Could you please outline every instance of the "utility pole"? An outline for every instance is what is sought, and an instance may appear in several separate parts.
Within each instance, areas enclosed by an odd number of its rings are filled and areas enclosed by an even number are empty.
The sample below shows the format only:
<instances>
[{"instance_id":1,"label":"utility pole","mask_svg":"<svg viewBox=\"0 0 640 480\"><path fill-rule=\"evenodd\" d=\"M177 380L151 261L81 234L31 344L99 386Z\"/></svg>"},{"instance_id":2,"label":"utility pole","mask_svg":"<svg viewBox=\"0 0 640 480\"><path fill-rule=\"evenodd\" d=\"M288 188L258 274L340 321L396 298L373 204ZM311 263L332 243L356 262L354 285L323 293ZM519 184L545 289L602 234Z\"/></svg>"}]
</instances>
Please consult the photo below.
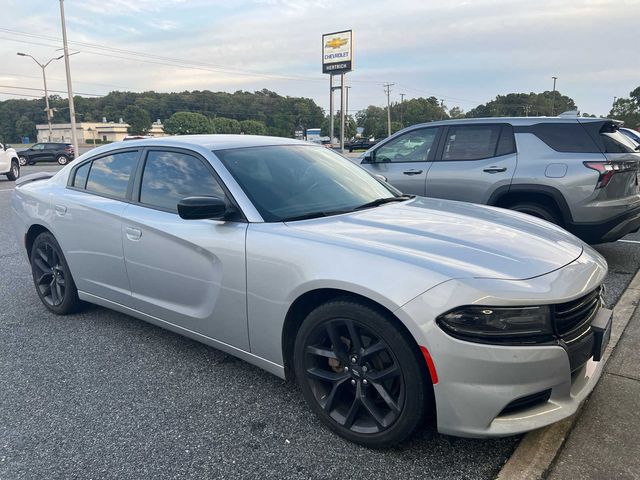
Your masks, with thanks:
<instances>
[{"instance_id":1,"label":"utility pole","mask_svg":"<svg viewBox=\"0 0 640 480\"><path fill-rule=\"evenodd\" d=\"M405 93L400 93L401 100L400 105L400 123L402 129L404 127L403 122L403 104Z\"/></svg>"},{"instance_id":2,"label":"utility pole","mask_svg":"<svg viewBox=\"0 0 640 480\"><path fill-rule=\"evenodd\" d=\"M444 103L444 99L440 99L441 116L441 120L443 120L445 117Z\"/></svg>"},{"instance_id":3,"label":"utility pole","mask_svg":"<svg viewBox=\"0 0 640 480\"><path fill-rule=\"evenodd\" d=\"M388 136L391 136L391 125L390 104L390 96L391 86L395 85L393 83L386 83L384 85L387 97L387 109L388 131Z\"/></svg>"},{"instance_id":4,"label":"utility pole","mask_svg":"<svg viewBox=\"0 0 640 480\"><path fill-rule=\"evenodd\" d=\"M552 77L553 81L552 101L551 110L551 116L554 116L555 101L556 83L558 77L554 76Z\"/></svg>"},{"instance_id":5,"label":"utility pole","mask_svg":"<svg viewBox=\"0 0 640 480\"><path fill-rule=\"evenodd\" d=\"M69 105L72 134L72 141L74 148L74 153L77 157L80 153L79 148L76 127L75 108L74 104L73 93L70 69L69 55L64 10L64 0L59 0L60 5L61 21L64 54Z\"/></svg>"},{"instance_id":6,"label":"utility pole","mask_svg":"<svg viewBox=\"0 0 640 480\"><path fill-rule=\"evenodd\" d=\"M530 106L529 105L525 105L524 108L525 112L525 116L528 117L529 115L529 110Z\"/></svg>"},{"instance_id":7,"label":"utility pole","mask_svg":"<svg viewBox=\"0 0 640 480\"><path fill-rule=\"evenodd\" d=\"M48 141L51 142L52 132L52 125L51 121L52 117L52 111L49 104L48 92L46 78L45 69L52 61L61 59L64 55L58 57L52 58L50 60L43 64L36 60L32 55L21 52L17 52L18 56L30 57L41 68L42 72L44 86L44 90L46 110L48 127Z\"/></svg>"}]
</instances>

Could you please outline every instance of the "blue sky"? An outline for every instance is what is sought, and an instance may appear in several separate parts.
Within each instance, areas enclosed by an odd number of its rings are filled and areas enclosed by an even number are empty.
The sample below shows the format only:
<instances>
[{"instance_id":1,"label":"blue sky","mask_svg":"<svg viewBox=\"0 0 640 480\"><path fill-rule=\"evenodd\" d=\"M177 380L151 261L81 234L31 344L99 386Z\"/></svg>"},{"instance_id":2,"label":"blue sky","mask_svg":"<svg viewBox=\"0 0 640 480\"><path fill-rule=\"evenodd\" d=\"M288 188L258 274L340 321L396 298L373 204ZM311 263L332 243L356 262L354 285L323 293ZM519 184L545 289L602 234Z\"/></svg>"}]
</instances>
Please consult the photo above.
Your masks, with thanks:
<instances>
[{"instance_id":1,"label":"blue sky","mask_svg":"<svg viewBox=\"0 0 640 480\"><path fill-rule=\"evenodd\" d=\"M558 76L558 90L574 99L581 110L599 115L608 113L614 96L621 97L640 85L640 65L638 59L640 0L480 0L470 1L396 0L392 1L300 0L153 0L65 0L69 39L80 53L71 57L74 92L104 94L113 89L172 91L203 89L230 91L268 88L281 94L312 97L324 108L328 107L328 76L321 74L321 34L351 28L355 36L355 71L347 75L351 89L349 109L353 112L368 105L385 105L382 83L392 82L392 100L433 95L444 100L448 107L459 106L466 111L498 94L551 90L553 75ZM8 94L42 95L36 90L22 90L8 87L41 88L40 71L31 60L15 56L16 51L25 51L44 61L55 54L60 34L58 1L47 0L2 0L4 16L3 28L35 35L28 37L0 30L0 93L0 99L18 98ZM47 70L51 90L65 90L63 61L52 63ZM146 57L134 56L121 50L143 53ZM176 63L158 57L170 57L181 61Z\"/></svg>"}]
</instances>

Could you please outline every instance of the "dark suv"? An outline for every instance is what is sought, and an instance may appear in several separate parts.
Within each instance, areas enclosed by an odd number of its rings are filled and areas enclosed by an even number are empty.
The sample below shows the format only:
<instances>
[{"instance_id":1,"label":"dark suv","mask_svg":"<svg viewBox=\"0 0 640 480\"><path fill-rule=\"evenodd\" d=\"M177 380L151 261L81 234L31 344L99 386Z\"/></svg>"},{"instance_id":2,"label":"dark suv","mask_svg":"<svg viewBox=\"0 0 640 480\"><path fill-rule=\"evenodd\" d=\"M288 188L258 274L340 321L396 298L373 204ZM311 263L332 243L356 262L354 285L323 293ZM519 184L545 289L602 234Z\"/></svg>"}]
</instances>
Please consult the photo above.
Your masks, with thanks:
<instances>
[{"instance_id":1,"label":"dark suv","mask_svg":"<svg viewBox=\"0 0 640 480\"><path fill-rule=\"evenodd\" d=\"M619 121L595 118L581 118L564 115L557 117L494 118L454 120L415 125L396 133L369 150L357 162L372 173L384 176L388 182L405 193L486 204L515 210L539 217L563 227L589 243L610 242L640 228L640 191L638 179L640 152L637 145L619 131Z\"/></svg>"},{"instance_id":2,"label":"dark suv","mask_svg":"<svg viewBox=\"0 0 640 480\"><path fill-rule=\"evenodd\" d=\"M72 144L64 143L36 143L31 147L19 152L19 159L20 165L24 165L28 164L33 165L38 162L46 162L55 161L61 165L66 165L67 163L75 158L74 148Z\"/></svg>"}]
</instances>

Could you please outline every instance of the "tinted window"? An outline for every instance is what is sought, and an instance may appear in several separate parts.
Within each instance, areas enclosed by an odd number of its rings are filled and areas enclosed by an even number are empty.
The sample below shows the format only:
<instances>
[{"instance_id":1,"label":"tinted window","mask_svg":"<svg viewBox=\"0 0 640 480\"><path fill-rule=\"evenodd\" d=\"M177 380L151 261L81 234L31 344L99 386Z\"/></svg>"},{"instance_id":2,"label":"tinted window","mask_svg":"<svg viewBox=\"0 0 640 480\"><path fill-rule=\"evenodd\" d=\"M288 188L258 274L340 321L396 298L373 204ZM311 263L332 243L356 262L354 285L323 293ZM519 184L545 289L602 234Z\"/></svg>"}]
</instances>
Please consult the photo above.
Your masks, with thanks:
<instances>
[{"instance_id":1,"label":"tinted window","mask_svg":"<svg viewBox=\"0 0 640 480\"><path fill-rule=\"evenodd\" d=\"M375 152L375 162L427 162L438 130L437 128L427 128L408 132L392 140L378 148Z\"/></svg>"},{"instance_id":2,"label":"tinted window","mask_svg":"<svg viewBox=\"0 0 640 480\"><path fill-rule=\"evenodd\" d=\"M599 153L600 150L582 125L577 123L543 123L534 125L522 131L529 131L534 134L551 148L559 152L588 153Z\"/></svg>"},{"instance_id":3,"label":"tinted window","mask_svg":"<svg viewBox=\"0 0 640 480\"><path fill-rule=\"evenodd\" d=\"M32 146L32 150L43 150L44 148L44 144L36 144Z\"/></svg>"},{"instance_id":4,"label":"tinted window","mask_svg":"<svg viewBox=\"0 0 640 480\"><path fill-rule=\"evenodd\" d=\"M497 144L501 130L501 126L479 125L466 125L462 126L454 126L448 128L442 158L444 160L475 160L492 157L495 155Z\"/></svg>"},{"instance_id":5,"label":"tinted window","mask_svg":"<svg viewBox=\"0 0 640 480\"><path fill-rule=\"evenodd\" d=\"M372 201L397 196L392 191L362 168L327 148L314 146L282 145L231 149L215 152L266 221L281 221L301 216L323 216L350 211Z\"/></svg>"},{"instance_id":6,"label":"tinted window","mask_svg":"<svg viewBox=\"0 0 640 480\"><path fill-rule=\"evenodd\" d=\"M513 129L511 126L503 126L498 143L496 151L496 156L498 156L515 153L516 151Z\"/></svg>"},{"instance_id":7,"label":"tinted window","mask_svg":"<svg viewBox=\"0 0 640 480\"><path fill-rule=\"evenodd\" d=\"M86 185L87 178L91 164L91 162L88 162L76 169L75 174L73 185L75 187L84 189Z\"/></svg>"},{"instance_id":8,"label":"tinted window","mask_svg":"<svg viewBox=\"0 0 640 480\"><path fill-rule=\"evenodd\" d=\"M152 206L176 211L178 202L182 199L189 196L216 196L224 199L225 194L213 175L200 159L193 156L174 152L167 152L153 151L148 154L143 173L140 196L140 202Z\"/></svg>"},{"instance_id":9,"label":"tinted window","mask_svg":"<svg viewBox=\"0 0 640 480\"><path fill-rule=\"evenodd\" d=\"M47 149L60 149L64 148L64 146L63 144L49 143L45 145L46 150Z\"/></svg>"},{"instance_id":10,"label":"tinted window","mask_svg":"<svg viewBox=\"0 0 640 480\"><path fill-rule=\"evenodd\" d=\"M119 198L125 198L129 180L137 161L138 156L138 152L123 152L99 158L93 161L88 177L86 188L89 191Z\"/></svg>"}]
</instances>

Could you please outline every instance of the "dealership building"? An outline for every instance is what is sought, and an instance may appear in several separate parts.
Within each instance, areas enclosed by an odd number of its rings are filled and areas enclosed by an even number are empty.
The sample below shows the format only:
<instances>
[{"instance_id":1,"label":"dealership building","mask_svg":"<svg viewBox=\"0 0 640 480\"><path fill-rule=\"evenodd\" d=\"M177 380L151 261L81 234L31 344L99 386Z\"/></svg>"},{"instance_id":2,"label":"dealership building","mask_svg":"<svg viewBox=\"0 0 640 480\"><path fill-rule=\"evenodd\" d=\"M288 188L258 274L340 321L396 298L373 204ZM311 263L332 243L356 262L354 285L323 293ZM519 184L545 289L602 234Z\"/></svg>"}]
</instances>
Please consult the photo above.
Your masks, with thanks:
<instances>
[{"instance_id":1,"label":"dealership building","mask_svg":"<svg viewBox=\"0 0 640 480\"><path fill-rule=\"evenodd\" d=\"M128 135L128 124L122 121L118 122L80 122L76 123L76 131L79 144L92 143L99 143L121 141ZM72 142L72 129L70 123L60 123L51 125L51 138L49 138L49 129L48 124L40 124L36 125L37 133L37 142ZM165 136L162 123L159 121L154 122L148 134L155 136Z\"/></svg>"}]
</instances>

